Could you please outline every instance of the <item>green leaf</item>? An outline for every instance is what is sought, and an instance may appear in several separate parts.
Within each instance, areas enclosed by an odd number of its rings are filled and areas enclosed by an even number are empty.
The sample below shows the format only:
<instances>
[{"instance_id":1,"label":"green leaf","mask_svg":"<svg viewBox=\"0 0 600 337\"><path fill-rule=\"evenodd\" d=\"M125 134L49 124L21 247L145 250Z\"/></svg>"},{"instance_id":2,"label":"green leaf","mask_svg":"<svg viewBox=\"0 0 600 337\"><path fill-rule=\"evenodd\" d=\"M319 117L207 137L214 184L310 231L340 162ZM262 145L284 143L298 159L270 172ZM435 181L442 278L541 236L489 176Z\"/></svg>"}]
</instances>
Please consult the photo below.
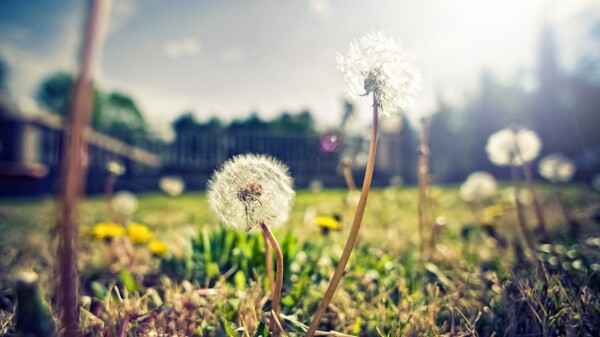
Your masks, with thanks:
<instances>
[{"instance_id":1,"label":"green leaf","mask_svg":"<svg viewBox=\"0 0 600 337\"><path fill-rule=\"evenodd\" d=\"M219 266L217 263L212 262L207 264L206 269L207 276L211 278L217 277L219 274L220 273Z\"/></svg>"},{"instance_id":2,"label":"green leaf","mask_svg":"<svg viewBox=\"0 0 600 337\"><path fill-rule=\"evenodd\" d=\"M232 336L239 337L239 335L233 326L232 327L233 324L225 319L224 318L220 318L219 321L220 324L222 329L224 330L227 336Z\"/></svg>"},{"instance_id":3,"label":"green leaf","mask_svg":"<svg viewBox=\"0 0 600 337\"><path fill-rule=\"evenodd\" d=\"M119 276L122 284L125 288L126 289L131 292L136 291L140 288L131 274L125 268L121 268L119 272Z\"/></svg>"},{"instance_id":4,"label":"green leaf","mask_svg":"<svg viewBox=\"0 0 600 337\"><path fill-rule=\"evenodd\" d=\"M267 326L261 321L257 329L257 330L253 336L254 337L267 337L269 336L269 332Z\"/></svg>"},{"instance_id":5,"label":"green leaf","mask_svg":"<svg viewBox=\"0 0 600 337\"><path fill-rule=\"evenodd\" d=\"M246 275L241 271L237 271L234 276L234 282L237 290L243 290L246 288L247 278L246 280Z\"/></svg>"},{"instance_id":6,"label":"green leaf","mask_svg":"<svg viewBox=\"0 0 600 337\"><path fill-rule=\"evenodd\" d=\"M92 291L94 296L99 299L104 299L107 295L108 291L106 287L100 283L96 281L92 281L90 285Z\"/></svg>"}]
</instances>

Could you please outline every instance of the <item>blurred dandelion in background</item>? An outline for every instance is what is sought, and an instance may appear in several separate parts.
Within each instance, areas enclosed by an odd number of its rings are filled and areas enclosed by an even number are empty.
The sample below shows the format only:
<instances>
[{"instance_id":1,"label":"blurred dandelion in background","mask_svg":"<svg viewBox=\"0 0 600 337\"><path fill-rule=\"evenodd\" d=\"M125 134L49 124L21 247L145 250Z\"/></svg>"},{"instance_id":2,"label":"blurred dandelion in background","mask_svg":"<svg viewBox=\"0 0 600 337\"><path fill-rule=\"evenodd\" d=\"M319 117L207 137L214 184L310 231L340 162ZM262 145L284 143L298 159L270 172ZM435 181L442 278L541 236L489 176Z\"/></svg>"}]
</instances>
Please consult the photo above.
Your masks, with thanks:
<instances>
[{"instance_id":1,"label":"blurred dandelion in background","mask_svg":"<svg viewBox=\"0 0 600 337\"><path fill-rule=\"evenodd\" d=\"M520 166L535 159L539 155L542 145L540 138L535 132L527 128L520 126L513 126L501 130L491 135L488 139L486 151L491 162L499 166L515 165Z\"/></svg>"},{"instance_id":2,"label":"blurred dandelion in background","mask_svg":"<svg viewBox=\"0 0 600 337\"><path fill-rule=\"evenodd\" d=\"M468 202L471 202L485 199L491 197L496 193L497 185L496 179L490 173L483 171L477 171L470 174L462 185L460 186L459 193L462 199Z\"/></svg>"},{"instance_id":3,"label":"blurred dandelion in background","mask_svg":"<svg viewBox=\"0 0 600 337\"><path fill-rule=\"evenodd\" d=\"M133 214L137 210L138 206L138 200L136 196L132 193L128 191L120 191L115 194L113 200L113 204L116 211L120 214L125 216L129 216Z\"/></svg>"},{"instance_id":4,"label":"blurred dandelion in background","mask_svg":"<svg viewBox=\"0 0 600 337\"><path fill-rule=\"evenodd\" d=\"M185 189L185 185L184 180L177 176L163 176L159 181L159 186L162 191L166 194L172 197L177 196L182 194Z\"/></svg>"},{"instance_id":5,"label":"blurred dandelion in background","mask_svg":"<svg viewBox=\"0 0 600 337\"><path fill-rule=\"evenodd\" d=\"M309 182L309 190L314 193L318 193L323 191L324 187L324 185L322 181L318 179L314 179Z\"/></svg>"},{"instance_id":6,"label":"blurred dandelion in background","mask_svg":"<svg viewBox=\"0 0 600 337\"><path fill-rule=\"evenodd\" d=\"M516 205L515 198L515 191L514 187L507 187L502 190L501 195L503 200L507 203L511 205ZM532 197L531 193L527 190L521 190L519 194L519 200L521 204L525 205L529 205L532 201Z\"/></svg>"},{"instance_id":7,"label":"blurred dandelion in background","mask_svg":"<svg viewBox=\"0 0 600 337\"><path fill-rule=\"evenodd\" d=\"M570 159L559 153L556 153L545 156L539 163L538 166L538 171L541 176L550 181L556 183L565 183L571 181L575 173L576 167L574 162Z\"/></svg>"},{"instance_id":8,"label":"blurred dandelion in background","mask_svg":"<svg viewBox=\"0 0 600 337\"><path fill-rule=\"evenodd\" d=\"M111 160L107 162L106 167L107 171L113 176L121 176L125 174L126 170L126 169L122 162L121 162L117 160Z\"/></svg>"}]
</instances>

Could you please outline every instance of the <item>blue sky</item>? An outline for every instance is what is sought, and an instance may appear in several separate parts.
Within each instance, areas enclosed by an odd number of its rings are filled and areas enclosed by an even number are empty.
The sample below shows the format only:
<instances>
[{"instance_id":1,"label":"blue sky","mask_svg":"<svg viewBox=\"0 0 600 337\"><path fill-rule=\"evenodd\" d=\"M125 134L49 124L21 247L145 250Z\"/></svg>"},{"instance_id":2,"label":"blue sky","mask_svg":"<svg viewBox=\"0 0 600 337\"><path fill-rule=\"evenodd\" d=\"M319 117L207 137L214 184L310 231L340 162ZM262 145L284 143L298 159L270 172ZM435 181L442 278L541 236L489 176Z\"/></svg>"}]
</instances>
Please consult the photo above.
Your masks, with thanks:
<instances>
[{"instance_id":1,"label":"blue sky","mask_svg":"<svg viewBox=\"0 0 600 337\"><path fill-rule=\"evenodd\" d=\"M159 132L167 132L171 121L184 110L194 110L201 121L216 115L225 120L246 116L254 110L267 119L283 111L310 109L321 126L336 125L341 117L341 102L345 92L344 84L336 69L335 54L346 52L350 42L374 28L384 28L401 41L423 72L423 90L410 114L414 117L434 111L436 94L459 102L467 92L475 90L480 70L489 69L503 81L513 81L520 77L519 84L529 88L535 87L534 80L537 40L543 22L547 19L556 25L561 65L567 71L574 69L578 56L598 49L586 35L590 25L600 19L600 2L591 0L519 0L489 1L473 0L371 1L349 0L257 0L253 1L181 0L115 0L112 8L109 29L98 75L99 86L107 90L119 90L131 94L143 109L152 127ZM84 0L0 0L0 55L9 64L11 75L9 84L12 96L19 101L31 97L41 79L58 70L75 70L85 10ZM368 110L369 101L357 102L361 110Z\"/></svg>"}]
</instances>

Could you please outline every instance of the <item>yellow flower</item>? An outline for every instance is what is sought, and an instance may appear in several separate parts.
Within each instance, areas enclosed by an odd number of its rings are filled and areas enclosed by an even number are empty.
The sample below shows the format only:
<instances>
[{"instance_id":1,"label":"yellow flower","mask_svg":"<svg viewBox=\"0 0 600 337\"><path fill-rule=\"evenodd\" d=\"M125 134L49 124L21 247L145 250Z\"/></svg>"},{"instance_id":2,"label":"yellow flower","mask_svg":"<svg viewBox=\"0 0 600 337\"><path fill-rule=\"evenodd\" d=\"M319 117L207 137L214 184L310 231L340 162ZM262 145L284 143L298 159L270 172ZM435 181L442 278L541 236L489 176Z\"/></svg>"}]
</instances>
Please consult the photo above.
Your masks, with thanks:
<instances>
[{"instance_id":1,"label":"yellow flower","mask_svg":"<svg viewBox=\"0 0 600 337\"><path fill-rule=\"evenodd\" d=\"M99 223L94 225L91 231L92 235L99 239L108 239L118 237L125 235L125 228L118 224L114 223Z\"/></svg>"},{"instance_id":2,"label":"yellow flower","mask_svg":"<svg viewBox=\"0 0 600 337\"><path fill-rule=\"evenodd\" d=\"M326 228L335 230L339 230L341 227L341 225L339 221L333 217L329 216L318 216L315 218L315 222L319 227Z\"/></svg>"},{"instance_id":3,"label":"yellow flower","mask_svg":"<svg viewBox=\"0 0 600 337\"><path fill-rule=\"evenodd\" d=\"M159 240L155 239L151 241L150 241L147 247L153 254L158 255L163 255L167 253L168 252L168 248L166 244Z\"/></svg>"},{"instance_id":4,"label":"yellow flower","mask_svg":"<svg viewBox=\"0 0 600 337\"><path fill-rule=\"evenodd\" d=\"M132 243L137 244L141 244L149 242L153 238L154 234L147 226L142 224L136 223L132 223L128 226L127 233L129 238Z\"/></svg>"},{"instance_id":5,"label":"yellow flower","mask_svg":"<svg viewBox=\"0 0 600 337\"><path fill-rule=\"evenodd\" d=\"M482 220L483 224L487 224L490 225L496 222L504 213L504 206L500 204L490 206L486 207L483 211L483 218Z\"/></svg>"}]
</instances>

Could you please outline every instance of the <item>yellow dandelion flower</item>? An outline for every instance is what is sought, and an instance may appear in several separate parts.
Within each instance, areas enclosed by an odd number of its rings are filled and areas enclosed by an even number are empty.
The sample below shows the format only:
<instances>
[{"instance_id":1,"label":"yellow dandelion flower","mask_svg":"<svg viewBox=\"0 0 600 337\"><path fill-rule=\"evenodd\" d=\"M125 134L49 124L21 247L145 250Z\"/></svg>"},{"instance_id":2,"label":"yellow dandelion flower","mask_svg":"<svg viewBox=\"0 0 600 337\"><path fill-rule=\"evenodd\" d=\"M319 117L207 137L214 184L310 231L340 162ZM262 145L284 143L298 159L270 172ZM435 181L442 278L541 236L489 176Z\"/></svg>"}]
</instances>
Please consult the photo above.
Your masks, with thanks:
<instances>
[{"instance_id":1,"label":"yellow dandelion flower","mask_svg":"<svg viewBox=\"0 0 600 337\"><path fill-rule=\"evenodd\" d=\"M490 225L496 222L504 213L504 206L500 204L490 206L486 207L483 211L483 215L482 222L485 224L490 224Z\"/></svg>"},{"instance_id":2,"label":"yellow dandelion flower","mask_svg":"<svg viewBox=\"0 0 600 337\"><path fill-rule=\"evenodd\" d=\"M315 218L315 222L319 227L324 228L335 230L339 230L341 227L340 221L333 217L329 216L318 216Z\"/></svg>"},{"instance_id":3,"label":"yellow dandelion flower","mask_svg":"<svg viewBox=\"0 0 600 337\"><path fill-rule=\"evenodd\" d=\"M163 255L167 253L168 252L168 248L166 244L160 240L154 239L148 243L147 247L150 251L151 252L156 255Z\"/></svg>"},{"instance_id":4,"label":"yellow dandelion flower","mask_svg":"<svg viewBox=\"0 0 600 337\"><path fill-rule=\"evenodd\" d=\"M132 243L137 244L141 244L149 242L153 238L154 234L147 226L142 224L136 223L132 223L128 226L127 233L129 238Z\"/></svg>"},{"instance_id":5,"label":"yellow dandelion flower","mask_svg":"<svg viewBox=\"0 0 600 337\"><path fill-rule=\"evenodd\" d=\"M90 233L95 237L99 239L108 239L122 236L126 234L125 228L118 224L114 223L99 223L94 225Z\"/></svg>"}]
</instances>

